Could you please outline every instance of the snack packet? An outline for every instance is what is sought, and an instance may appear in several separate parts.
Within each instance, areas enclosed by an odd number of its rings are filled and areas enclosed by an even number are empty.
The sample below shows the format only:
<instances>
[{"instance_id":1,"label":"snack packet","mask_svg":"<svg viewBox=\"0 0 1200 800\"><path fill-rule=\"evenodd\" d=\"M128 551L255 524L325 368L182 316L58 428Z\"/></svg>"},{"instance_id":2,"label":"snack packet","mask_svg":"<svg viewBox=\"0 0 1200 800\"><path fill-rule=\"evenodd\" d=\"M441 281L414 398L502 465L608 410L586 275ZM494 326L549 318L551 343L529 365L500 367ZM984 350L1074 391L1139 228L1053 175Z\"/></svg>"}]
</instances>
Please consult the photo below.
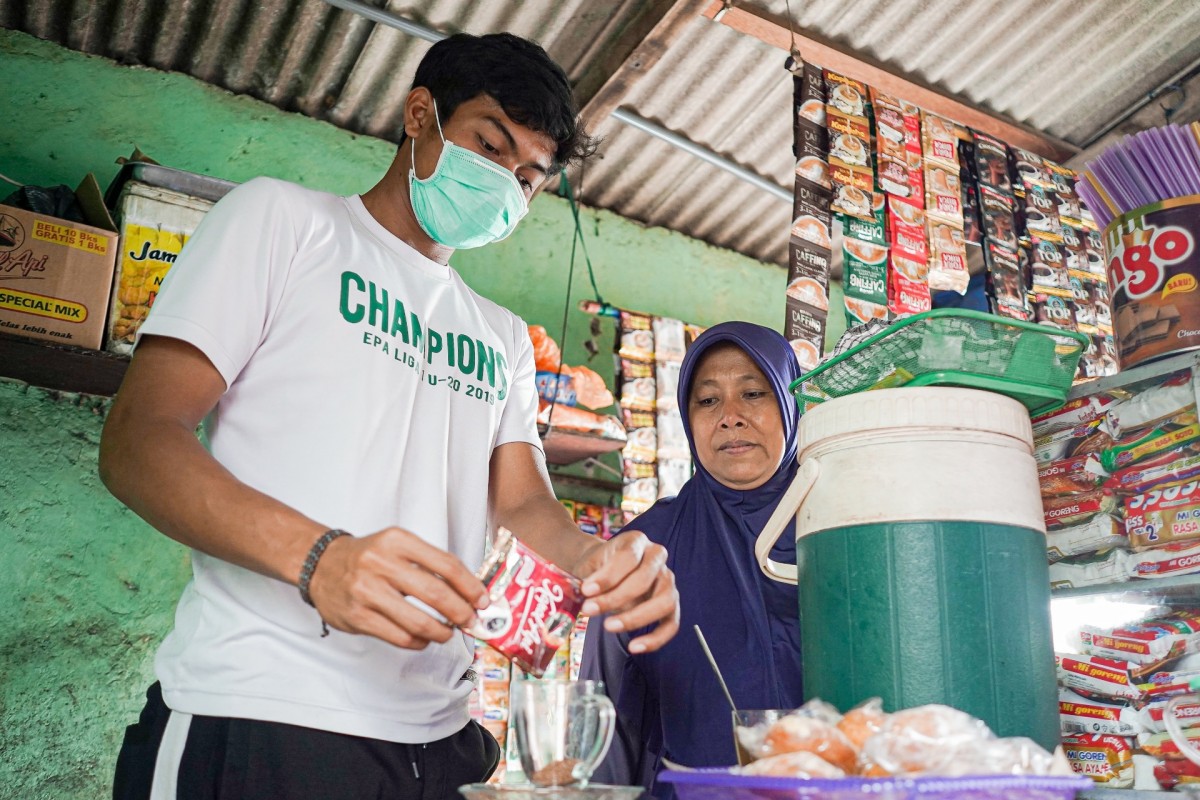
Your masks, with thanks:
<instances>
[{"instance_id":1,"label":"snack packet","mask_svg":"<svg viewBox=\"0 0 1200 800\"><path fill-rule=\"evenodd\" d=\"M487 589L491 605L478 612L478 623L467 631L496 650L535 678L540 678L570 633L584 601L579 580L541 557L521 542L509 530L500 528L495 542L478 575Z\"/></svg>"},{"instance_id":2,"label":"snack packet","mask_svg":"<svg viewBox=\"0 0 1200 800\"><path fill-rule=\"evenodd\" d=\"M1060 725L1064 735L1082 734L1111 734L1121 736L1134 736L1145 731L1133 708L1126 703L1115 703L1085 698L1069 690L1062 690L1059 696Z\"/></svg>"},{"instance_id":3,"label":"snack packet","mask_svg":"<svg viewBox=\"0 0 1200 800\"><path fill-rule=\"evenodd\" d=\"M1113 442L1102 419L1097 419L1072 428L1067 428L1037 437L1034 442L1034 456L1039 466L1072 457L1099 453L1112 446Z\"/></svg>"},{"instance_id":4,"label":"snack packet","mask_svg":"<svg viewBox=\"0 0 1200 800\"><path fill-rule=\"evenodd\" d=\"M1097 513L1086 521L1070 527L1059 528L1048 531L1046 536L1048 561L1052 564L1067 558L1128 546L1129 542L1122 523L1112 515L1105 513Z\"/></svg>"},{"instance_id":5,"label":"snack packet","mask_svg":"<svg viewBox=\"0 0 1200 800\"><path fill-rule=\"evenodd\" d=\"M1079 734L1062 738L1065 753L1074 771L1091 779L1107 788L1131 788L1134 781L1134 774L1131 741L1125 737L1099 734Z\"/></svg>"},{"instance_id":6,"label":"snack packet","mask_svg":"<svg viewBox=\"0 0 1200 800\"><path fill-rule=\"evenodd\" d=\"M1200 572L1200 544L1193 541L1181 541L1153 548L1135 554L1133 562L1133 576L1139 578L1160 578Z\"/></svg>"},{"instance_id":7,"label":"snack packet","mask_svg":"<svg viewBox=\"0 0 1200 800\"><path fill-rule=\"evenodd\" d=\"M1196 492L1200 484L1193 480L1181 485L1170 486L1129 497L1124 500L1125 520L1125 530L1134 551L1171 543L1184 542L1200 539L1200 492Z\"/></svg>"},{"instance_id":8,"label":"snack packet","mask_svg":"<svg viewBox=\"0 0 1200 800\"><path fill-rule=\"evenodd\" d=\"M1173 374L1162 383L1147 389L1115 405L1106 412L1110 429L1116 438L1128 431L1144 428L1196 407L1197 403L1197 394L1191 370L1183 370Z\"/></svg>"},{"instance_id":9,"label":"snack packet","mask_svg":"<svg viewBox=\"0 0 1200 800\"><path fill-rule=\"evenodd\" d=\"M1137 701L1144 699L1145 693L1138 684L1135 672L1139 667L1123 660L1102 657L1073 654L1055 654L1059 685L1083 693L1113 700Z\"/></svg>"},{"instance_id":10,"label":"snack packet","mask_svg":"<svg viewBox=\"0 0 1200 800\"><path fill-rule=\"evenodd\" d=\"M1105 395L1091 395L1072 400L1057 410L1038 416L1032 420L1035 439L1064 429L1073 428L1081 424L1087 423L1105 416L1107 410L1117 402L1116 398Z\"/></svg>"},{"instance_id":11,"label":"snack packet","mask_svg":"<svg viewBox=\"0 0 1200 800\"><path fill-rule=\"evenodd\" d=\"M1107 629L1095 626L1084 626L1080 633L1082 648L1090 654L1124 660L1137 664L1148 664L1194 652L1200 647L1200 610L1180 609L1165 615L1136 624L1112 629Z\"/></svg>"},{"instance_id":12,"label":"snack packet","mask_svg":"<svg viewBox=\"0 0 1200 800\"><path fill-rule=\"evenodd\" d=\"M1042 498L1054 497L1092 491L1098 488L1107 474L1103 469L1099 459L1094 453L1053 462L1040 469L1038 475Z\"/></svg>"}]
</instances>

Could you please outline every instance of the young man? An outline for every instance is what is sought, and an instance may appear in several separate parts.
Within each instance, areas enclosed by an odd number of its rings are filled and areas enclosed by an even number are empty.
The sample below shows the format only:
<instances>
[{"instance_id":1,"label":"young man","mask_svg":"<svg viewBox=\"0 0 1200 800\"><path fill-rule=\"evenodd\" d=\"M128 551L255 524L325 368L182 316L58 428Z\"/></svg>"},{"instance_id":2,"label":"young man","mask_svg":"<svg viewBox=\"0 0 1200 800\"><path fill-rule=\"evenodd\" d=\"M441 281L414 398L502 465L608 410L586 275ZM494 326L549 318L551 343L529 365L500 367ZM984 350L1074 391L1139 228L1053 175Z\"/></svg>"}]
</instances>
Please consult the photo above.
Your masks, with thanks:
<instances>
[{"instance_id":1,"label":"young man","mask_svg":"<svg viewBox=\"0 0 1200 800\"><path fill-rule=\"evenodd\" d=\"M499 758L495 741L467 715L471 646L461 630L488 601L476 577L489 527L506 526L541 554L584 579L585 614L609 613L609 630L649 630L631 645L647 652L663 646L678 630L677 592L662 549L634 531L604 543L580 533L551 493L536 430L532 347L520 318L472 292L446 263L456 248L480 246L512 233L537 186L587 149L564 74L536 44L502 34L450 37L427 52L406 102L404 136L394 162L379 184L360 197L342 198L270 179L250 180L214 207L165 281L105 427L99 468L109 490L162 532L192 548L194 573L156 660L157 678L138 724L130 727L117 765L116 798L205 798L456 797L456 786L486 778ZM205 419L209 450L194 436Z\"/></svg>"}]
</instances>

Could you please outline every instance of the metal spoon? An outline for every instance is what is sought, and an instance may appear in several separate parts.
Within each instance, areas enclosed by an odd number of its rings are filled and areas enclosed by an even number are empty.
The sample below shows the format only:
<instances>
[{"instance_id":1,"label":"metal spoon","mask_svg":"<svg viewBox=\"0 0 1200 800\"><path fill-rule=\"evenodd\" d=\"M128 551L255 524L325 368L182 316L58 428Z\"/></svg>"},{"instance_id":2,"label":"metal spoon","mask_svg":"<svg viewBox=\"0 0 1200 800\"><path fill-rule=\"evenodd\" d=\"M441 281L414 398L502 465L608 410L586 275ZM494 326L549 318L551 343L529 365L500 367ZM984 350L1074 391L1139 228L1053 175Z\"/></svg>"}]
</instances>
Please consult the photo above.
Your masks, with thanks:
<instances>
[{"instance_id":1,"label":"metal spoon","mask_svg":"<svg viewBox=\"0 0 1200 800\"><path fill-rule=\"evenodd\" d=\"M733 699L719 668L702 632L698 625L694 625L695 633L704 652L728 701L732 711L736 713L737 709Z\"/></svg>"}]
</instances>

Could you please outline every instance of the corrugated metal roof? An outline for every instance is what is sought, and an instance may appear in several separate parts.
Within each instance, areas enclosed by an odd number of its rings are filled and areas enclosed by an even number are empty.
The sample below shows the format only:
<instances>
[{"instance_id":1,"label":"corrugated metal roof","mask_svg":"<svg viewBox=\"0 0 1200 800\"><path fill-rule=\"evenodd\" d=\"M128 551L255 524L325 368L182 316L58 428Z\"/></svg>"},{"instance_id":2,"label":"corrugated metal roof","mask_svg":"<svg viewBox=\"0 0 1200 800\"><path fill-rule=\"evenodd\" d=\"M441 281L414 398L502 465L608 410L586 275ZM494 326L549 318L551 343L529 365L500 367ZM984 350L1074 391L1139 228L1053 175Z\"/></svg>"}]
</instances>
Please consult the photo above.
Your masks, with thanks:
<instances>
[{"instance_id":1,"label":"corrugated metal roof","mask_svg":"<svg viewBox=\"0 0 1200 800\"><path fill-rule=\"evenodd\" d=\"M790 0L801 32L875 59L897 71L1080 145L1145 93L1200 58L1200 4L1194 0L1015 0ZM393 139L411 76L429 43L314 0L0 0L0 25L123 62L185 72L213 84L365 134ZM652 71L622 99L621 106L680 134L787 188L791 183L790 78L782 67L784 52L697 15ZM785 263L789 205L717 168L610 118L596 127L606 143L584 176L584 201L651 225L662 225L766 261ZM630 47L630 32L669 2L635 0L372 0L373 4L444 33L509 31L540 41L586 97L591 95ZM787 0L749 0L736 5L785 21Z\"/></svg>"}]
</instances>

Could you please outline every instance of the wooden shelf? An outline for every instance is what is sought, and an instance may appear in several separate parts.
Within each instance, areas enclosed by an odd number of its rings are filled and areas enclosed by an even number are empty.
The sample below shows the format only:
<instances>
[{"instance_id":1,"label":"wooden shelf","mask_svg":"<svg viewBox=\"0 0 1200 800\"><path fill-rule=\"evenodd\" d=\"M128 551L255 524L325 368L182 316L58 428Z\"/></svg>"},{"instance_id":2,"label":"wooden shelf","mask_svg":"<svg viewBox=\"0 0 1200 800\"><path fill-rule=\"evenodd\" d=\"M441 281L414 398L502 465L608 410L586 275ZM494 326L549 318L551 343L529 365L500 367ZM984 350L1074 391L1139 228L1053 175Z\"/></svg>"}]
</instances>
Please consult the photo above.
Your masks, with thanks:
<instances>
[{"instance_id":1,"label":"wooden shelf","mask_svg":"<svg viewBox=\"0 0 1200 800\"><path fill-rule=\"evenodd\" d=\"M41 341L0 333L0 377L16 379L46 389L106 396L113 396L119 387L129 363L129 357L116 354Z\"/></svg>"}]
</instances>

